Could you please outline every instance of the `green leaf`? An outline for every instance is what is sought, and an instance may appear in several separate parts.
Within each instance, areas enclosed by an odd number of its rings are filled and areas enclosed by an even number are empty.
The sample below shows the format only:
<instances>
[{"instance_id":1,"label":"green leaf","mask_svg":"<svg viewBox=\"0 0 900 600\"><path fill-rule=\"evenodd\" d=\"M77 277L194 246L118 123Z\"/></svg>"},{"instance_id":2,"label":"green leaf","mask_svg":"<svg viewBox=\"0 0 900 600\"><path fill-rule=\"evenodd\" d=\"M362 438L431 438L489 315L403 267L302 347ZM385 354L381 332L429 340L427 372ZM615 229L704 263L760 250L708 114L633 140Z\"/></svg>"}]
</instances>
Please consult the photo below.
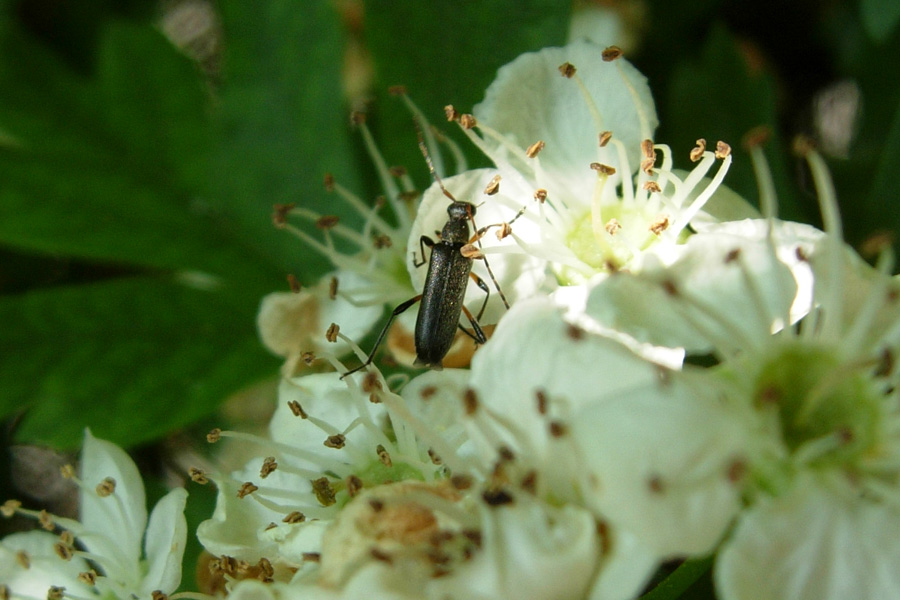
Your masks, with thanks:
<instances>
[{"instance_id":1,"label":"green leaf","mask_svg":"<svg viewBox=\"0 0 900 600\"><path fill-rule=\"evenodd\" d=\"M896 174L900 171L900 104L897 109L891 122L877 166L871 189L865 203L867 210L866 221L870 223L878 223L882 229L890 229L896 235L900 230L900 215L897 210ZM895 246L900 243L900 239L895 239Z\"/></svg>"},{"instance_id":2,"label":"green leaf","mask_svg":"<svg viewBox=\"0 0 900 600\"><path fill-rule=\"evenodd\" d=\"M698 138L706 138L710 145L721 139L732 146L734 162L725 180L726 185L748 200L758 199L756 180L749 156L741 146L742 138L754 127L766 125L772 134L764 149L768 159L779 195L779 217L796 220L801 213L796 203L786 165L786 155L779 131L776 111L775 86L772 76L765 71L753 70L740 52L733 36L721 26L713 29L697 61L682 64L673 74L668 97L657 101L667 103L666 118L656 139L671 145L676 158L676 166L685 164L688 153Z\"/></svg>"},{"instance_id":3,"label":"green leaf","mask_svg":"<svg viewBox=\"0 0 900 600\"><path fill-rule=\"evenodd\" d=\"M375 63L377 94L382 103L376 119L381 145L391 164L403 164L421 174L417 182L427 185L430 181L417 145L411 117L402 105L385 93L388 86L403 84L430 121L439 125L444 118L443 107L451 103L462 112L468 112L483 98L485 90L495 77L497 69L523 53L565 44L569 18L569 5L550 0L490 0L462 5L452 0L435 0L427 2L373 2L366 5L367 37ZM463 150L480 164L486 164L484 158L467 142L462 142ZM444 130L454 135L458 133L444 122Z\"/></svg>"},{"instance_id":4,"label":"green leaf","mask_svg":"<svg viewBox=\"0 0 900 600\"><path fill-rule=\"evenodd\" d=\"M705 574L709 571L713 563L713 556L688 560L681 564L668 576L647 593L641 596L639 600L676 600Z\"/></svg>"},{"instance_id":5,"label":"green leaf","mask_svg":"<svg viewBox=\"0 0 900 600\"><path fill-rule=\"evenodd\" d=\"M207 98L195 67L150 26L110 25L99 50L96 79L84 79L67 69L52 53L24 35L9 35L0 42L0 128L10 141L0 151L0 241L36 252L52 253L167 269L182 268L211 271L220 275L252 270L251 254L229 240L212 206L197 195L200 178L205 177L208 148Z\"/></svg>"},{"instance_id":6,"label":"green leaf","mask_svg":"<svg viewBox=\"0 0 900 600\"><path fill-rule=\"evenodd\" d=\"M0 299L0 354L5 358L0 364L0 415L26 410L16 435L21 439L67 448L79 445L85 426L89 425L97 436L128 447L160 436L211 412L226 395L248 382L272 373L278 363L261 348L254 331L255 301L237 300L243 295L225 287L205 291L176 281L142 277L88 285L65 287ZM255 298L258 290L251 289L243 297Z\"/></svg>"},{"instance_id":7,"label":"green leaf","mask_svg":"<svg viewBox=\"0 0 900 600\"><path fill-rule=\"evenodd\" d=\"M341 91L342 40L335 11L330 2L297 3L292 0L275 0L252 4L241 0L223 0L220 5L225 36L224 79L215 113L217 142L209 194L221 202L228 215L243 225L237 235L248 244L258 245L272 265L307 277L325 271L324 262L288 234L273 230L270 217L273 204L295 202L317 212L347 217L344 207L325 192L322 178L329 171L350 190L359 188L350 142L348 113Z\"/></svg>"},{"instance_id":8,"label":"green leaf","mask_svg":"<svg viewBox=\"0 0 900 600\"><path fill-rule=\"evenodd\" d=\"M900 3L895 0L860 0L860 13L863 24L867 32L876 42L881 43L887 39L900 21Z\"/></svg>"}]
</instances>

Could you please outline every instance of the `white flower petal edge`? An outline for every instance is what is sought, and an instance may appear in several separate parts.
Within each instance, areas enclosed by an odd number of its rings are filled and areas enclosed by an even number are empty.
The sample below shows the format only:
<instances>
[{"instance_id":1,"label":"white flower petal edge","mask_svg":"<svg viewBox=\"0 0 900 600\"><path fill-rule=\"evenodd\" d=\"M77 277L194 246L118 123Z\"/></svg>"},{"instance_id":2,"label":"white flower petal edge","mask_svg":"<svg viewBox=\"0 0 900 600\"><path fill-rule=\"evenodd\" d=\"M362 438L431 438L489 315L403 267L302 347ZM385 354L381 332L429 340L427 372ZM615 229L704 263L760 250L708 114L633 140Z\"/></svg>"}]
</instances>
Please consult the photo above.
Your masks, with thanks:
<instances>
[{"instance_id":1,"label":"white flower petal edge","mask_svg":"<svg viewBox=\"0 0 900 600\"><path fill-rule=\"evenodd\" d=\"M151 513L145 537L145 554L147 558L146 571L141 589L142 592L151 593L156 590L164 590L171 592L177 589L181 582L182 570L182 560L187 538L187 525L184 513L187 496L186 490L180 488L171 491L158 502Z\"/></svg>"},{"instance_id":2,"label":"white flower petal edge","mask_svg":"<svg viewBox=\"0 0 900 600\"><path fill-rule=\"evenodd\" d=\"M768 600L772 598L790 598L794 600L842 600L849 598L872 600L900 597L900 512L895 508L856 497L856 491L838 481L826 481L810 475L798 479L791 490L781 497L764 499L742 516L731 538L718 557L715 567L716 585L724 600Z\"/></svg>"}]
</instances>

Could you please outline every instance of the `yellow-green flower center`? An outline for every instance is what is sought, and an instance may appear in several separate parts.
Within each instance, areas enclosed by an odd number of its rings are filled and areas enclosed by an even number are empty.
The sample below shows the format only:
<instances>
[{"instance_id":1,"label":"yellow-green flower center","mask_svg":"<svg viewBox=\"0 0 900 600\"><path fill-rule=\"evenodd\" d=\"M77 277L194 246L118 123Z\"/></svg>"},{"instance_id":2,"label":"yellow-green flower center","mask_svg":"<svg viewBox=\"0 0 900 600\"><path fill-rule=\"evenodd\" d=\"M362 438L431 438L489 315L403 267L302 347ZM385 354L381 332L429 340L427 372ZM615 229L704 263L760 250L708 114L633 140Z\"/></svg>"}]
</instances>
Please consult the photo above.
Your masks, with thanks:
<instances>
[{"instance_id":1,"label":"yellow-green flower center","mask_svg":"<svg viewBox=\"0 0 900 600\"><path fill-rule=\"evenodd\" d=\"M776 412L783 442L792 454L804 453L810 463L825 466L849 466L874 446L877 442L882 393L872 372L872 366L847 363L836 350L792 341L775 352L761 370L756 383L754 398L759 410Z\"/></svg>"}]
</instances>

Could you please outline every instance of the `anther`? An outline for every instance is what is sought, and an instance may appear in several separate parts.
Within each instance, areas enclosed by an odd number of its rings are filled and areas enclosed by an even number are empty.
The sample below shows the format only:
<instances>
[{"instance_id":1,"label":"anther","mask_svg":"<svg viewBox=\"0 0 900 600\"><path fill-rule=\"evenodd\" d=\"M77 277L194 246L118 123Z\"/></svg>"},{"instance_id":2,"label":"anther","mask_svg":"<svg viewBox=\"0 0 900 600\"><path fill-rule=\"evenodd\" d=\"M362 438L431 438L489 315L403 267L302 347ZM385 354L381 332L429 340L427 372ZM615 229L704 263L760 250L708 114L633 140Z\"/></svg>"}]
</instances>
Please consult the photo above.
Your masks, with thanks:
<instances>
[{"instance_id":1,"label":"anther","mask_svg":"<svg viewBox=\"0 0 900 600\"><path fill-rule=\"evenodd\" d=\"M800 246L795 247L795 256L799 261L804 262L808 262L809 258L805 250Z\"/></svg>"},{"instance_id":2,"label":"anther","mask_svg":"<svg viewBox=\"0 0 900 600\"><path fill-rule=\"evenodd\" d=\"M767 142L771 135L771 129L767 126L764 125L755 127L745 134L742 139L742 146L748 150L752 148L764 145Z\"/></svg>"},{"instance_id":3,"label":"anther","mask_svg":"<svg viewBox=\"0 0 900 600\"><path fill-rule=\"evenodd\" d=\"M566 334L568 338L574 341L581 341L584 337L584 330L580 327L574 324L568 324L566 330Z\"/></svg>"},{"instance_id":4,"label":"anther","mask_svg":"<svg viewBox=\"0 0 900 600\"><path fill-rule=\"evenodd\" d=\"M512 229L509 223L504 222L500 224L498 229L496 233L497 240L502 240L511 235Z\"/></svg>"},{"instance_id":5,"label":"anther","mask_svg":"<svg viewBox=\"0 0 900 600\"><path fill-rule=\"evenodd\" d=\"M469 388L464 392L463 401L464 410L467 416L471 416L478 410L478 400L476 392L473 389Z\"/></svg>"},{"instance_id":6,"label":"anther","mask_svg":"<svg viewBox=\"0 0 900 600\"><path fill-rule=\"evenodd\" d=\"M96 571L92 570L87 571L79 573L77 578L79 582L89 586L94 586L96 583L98 575Z\"/></svg>"},{"instance_id":7,"label":"anther","mask_svg":"<svg viewBox=\"0 0 900 600\"><path fill-rule=\"evenodd\" d=\"M548 426L550 435L555 438L559 438L565 436L569 430L567 425L561 422L557 421L551 421Z\"/></svg>"},{"instance_id":8,"label":"anther","mask_svg":"<svg viewBox=\"0 0 900 600\"><path fill-rule=\"evenodd\" d=\"M534 195L534 199L538 201L543 204L546 200L548 196L547 189L540 188L535 191Z\"/></svg>"},{"instance_id":9,"label":"anther","mask_svg":"<svg viewBox=\"0 0 900 600\"><path fill-rule=\"evenodd\" d=\"M393 85L388 88L388 93L392 96L402 96L407 95L407 90L406 86L402 85Z\"/></svg>"},{"instance_id":10,"label":"anther","mask_svg":"<svg viewBox=\"0 0 900 600\"><path fill-rule=\"evenodd\" d=\"M473 479L467 475L458 474L456 475L452 475L450 479L450 483L455 490L462 491L471 488L473 484Z\"/></svg>"},{"instance_id":11,"label":"anther","mask_svg":"<svg viewBox=\"0 0 900 600\"><path fill-rule=\"evenodd\" d=\"M9 499L0 507L0 513L4 517L8 518L12 517L15 513L22 505L21 501Z\"/></svg>"},{"instance_id":12,"label":"anther","mask_svg":"<svg viewBox=\"0 0 900 600\"><path fill-rule=\"evenodd\" d=\"M217 443L221 438L221 434L222 432L220 428L214 428L207 434L206 438L208 443Z\"/></svg>"},{"instance_id":13,"label":"anther","mask_svg":"<svg viewBox=\"0 0 900 600\"><path fill-rule=\"evenodd\" d=\"M255 485L251 482L244 482L241 486L237 493L237 498L242 499L247 496L258 490L258 486Z\"/></svg>"},{"instance_id":14,"label":"anther","mask_svg":"<svg viewBox=\"0 0 900 600\"><path fill-rule=\"evenodd\" d=\"M41 510L38 516L38 521L40 525L44 530L52 532L55 528L55 525L49 513L45 510Z\"/></svg>"},{"instance_id":15,"label":"anther","mask_svg":"<svg viewBox=\"0 0 900 600\"><path fill-rule=\"evenodd\" d=\"M544 148L546 144L542 139L530 145L527 149L525 153L528 158L533 158L537 156Z\"/></svg>"},{"instance_id":16,"label":"anther","mask_svg":"<svg viewBox=\"0 0 900 600\"><path fill-rule=\"evenodd\" d=\"M391 176L398 178L405 176L407 174L407 170L404 166L400 165L388 167L388 171Z\"/></svg>"},{"instance_id":17,"label":"anther","mask_svg":"<svg viewBox=\"0 0 900 600\"><path fill-rule=\"evenodd\" d=\"M323 506L330 506L336 503L335 491L327 477L322 477L315 480L311 481L313 491L319 503Z\"/></svg>"},{"instance_id":18,"label":"anther","mask_svg":"<svg viewBox=\"0 0 900 600\"><path fill-rule=\"evenodd\" d=\"M621 228L621 224L614 218L612 218L605 224L604 228L607 232L607 233L611 235L615 235Z\"/></svg>"},{"instance_id":19,"label":"anther","mask_svg":"<svg viewBox=\"0 0 900 600\"><path fill-rule=\"evenodd\" d=\"M321 561L321 554L317 552L305 552L301 554L303 562L312 562L317 563Z\"/></svg>"},{"instance_id":20,"label":"anther","mask_svg":"<svg viewBox=\"0 0 900 600\"><path fill-rule=\"evenodd\" d=\"M731 154L731 146L725 142L721 141L717 141L715 153L715 157L719 159L723 159L727 157Z\"/></svg>"},{"instance_id":21,"label":"anther","mask_svg":"<svg viewBox=\"0 0 900 600\"><path fill-rule=\"evenodd\" d=\"M308 414L304 410L299 402L295 400L287 401L287 404L293 415L304 419L308 418Z\"/></svg>"},{"instance_id":22,"label":"anther","mask_svg":"<svg viewBox=\"0 0 900 600\"><path fill-rule=\"evenodd\" d=\"M515 459L515 455L513 451L509 447L504 445L499 447L498 447L497 451L501 461L507 462L511 462Z\"/></svg>"},{"instance_id":23,"label":"anther","mask_svg":"<svg viewBox=\"0 0 900 600\"><path fill-rule=\"evenodd\" d=\"M168 600L168 595L164 593L160 590L154 590L151 594L151 600Z\"/></svg>"},{"instance_id":24,"label":"anther","mask_svg":"<svg viewBox=\"0 0 900 600\"><path fill-rule=\"evenodd\" d=\"M346 487L348 494L351 498L356 496L362 489L364 485L362 480L357 476L352 474L347 477L345 481Z\"/></svg>"},{"instance_id":25,"label":"anther","mask_svg":"<svg viewBox=\"0 0 900 600\"><path fill-rule=\"evenodd\" d=\"M741 253L741 248L735 248L727 253L724 262L728 264L737 260Z\"/></svg>"},{"instance_id":26,"label":"anther","mask_svg":"<svg viewBox=\"0 0 900 600\"><path fill-rule=\"evenodd\" d=\"M316 360L316 356L313 352L309 351L305 351L301 353L301 359L308 367Z\"/></svg>"},{"instance_id":27,"label":"anther","mask_svg":"<svg viewBox=\"0 0 900 600\"><path fill-rule=\"evenodd\" d=\"M456 110L453 105L447 105L443 108L448 122L459 121L460 115Z\"/></svg>"},{"instance_id":28,"label":"anther","mask_svg":"<svg viewBox=\"0 0 900 600\"><path fill-rule=\"evenodd\" d=\"M593 162L589 164L591 169L597 171L599 176L610 176L615 175L616 171L614 167L597 162Z\"/></svg>"},{"instance_id":29,"label":"anther","mask_svg":"<svg viewBox=\"0 0 900 600\"><path fill-rule=\"evenodd\" d=\"M282 522L288 524L294 524L301 523L306 521L306 516L302 512L298 511L293 511L282 518Z\"/></svg>"},{"instance_id":30,"label":"anther","mask_svg":"<svg viewBox=\"0 0 900 600\"><path fill-rule=\"evenodd\" d=\"M378 375L374 373L367 372L363 378L361 388L364 393L372 393L378 391L383 391L383 386Z\"/></svg>"},{"instance_id":31,"label":"anther","mask_svg":"<svg viewBox=\"0 0 900 600\"><path fill-rule=\"evenodd\" d=\"M706 140L703 138L699 138L701 139L696 140L696 146L691 150L690 155L690 160L693 162L697 162L701 159L703 155L706 150Z\"/></svg>"},{"instance_id":32,"label":"anther","mask_svg":"<svg viewBox=\"0 0 900 600\"><path fill-rule=\"evenodd\" d=\"M537 410L538 414L542 415L546 415L548 411L548 404L549 400L544 390L538 388L535 393L537 404Z\"/></svg>"},{"instance_id":33,"label":"anther","mask_svg":"<svg viewBox=\"0 0 900 600\"><path fill-rule=\"evenodd\" d=\"M664 492L665 486L663 479L658 475L651 475L648 480L647 483L649 490L653 493L659 494Z\"/></svg>"},{"instance_id":34,"label":"anther","mask_svg":"<svg viewBox=\"0 0 900 600\"><path fill-rule=\"evenodd\" d=\"M812 139L807 136L799 135L793 139L792 148L793 152L798 156L804 157L815 149L815 145Z\"/></svg>"},{"instance_id":35,"label":"anther","mask_svg":"<svg viewBox=\"0 0 900 600\"><path fill-rule=\"evenodd\" d=\"M326 173L323 178L323 182L326 192L333 192L335 183L334 176L330 173Z\"/></svg>"},{"instance_id":36,"label":"anther","mask_svg":"<svg viewBox=\"0 0 900 600\"><path fill-rule=\"evenodd\" d=\"M326 332L325 336L327 341L333 343L337 341L337 338L340 331L340 327L335 323L331 323Z\"/></svg>"},{"instance_id":37,"label":"anther","mask_svg":"<svg viewBox=\"0 0 900 600\"><path fill-rule=\"evenodd\" d=\"M472 129L477 126L477 119L473 115L469 114L464 114L459 117L459 123L463 128L468 130Z\"/></svg>"},{"instance_id":38,"label":"anther","mask_svg":"<svg viewBox=\"0 0 900 600\"><path fill-rule=\"evenodd\" d=\"M460 248L460 254L464 257L470 259L483 259L484 255L477 245L473 244L466 244Z\"/></svg>"},{"instance_id":39,"label":"anther","mask_svg":"<svg viewBox=\"0 0 900 600\"><path fill-rule=\"evenodd\" d=\"M383 445L379 444L376 448L376 452L380 462L385 466L389 468L392 467L392 461L390 455Z\"/></svg>"},{"instance_id":40,"label":"anther","mask_svg":"<svg viewBox=\"0 0 900 600\"><path fill-rule=\"evenodd\" d=\"M26 570L30 569L31 564L31 560L29 554L23 550L19 550L16 554L16 561L22 568Z\"/></svg>"},{"instance_id":41,"label":"anther","mask_svg":"<svg viewBox=\"0 0 900 600\"><path fill-rule=\"evenodd\" d=\"M350 114L350 120L351 124L355 125L364 124L366 121L366 117L365 113L358 111L352 111Z\"/></svg>"},{"instance_id":42,"label":"anther","mask_svg":"<svg viewBox=\"0 0 900 600\"><path fill-rule=\"evenodd\" d=\"M375 249L379 249L388 248L392 247L393 242L389 236L385 234L379 235L373 235L373 245Z\"/></svg>"},{"instance_id":43,"label":"anther","mask_svg":"<svg viewBox=\"0 0 900 600\"><path fill-rule=\"evenodd\" d=\"M868 258L875 258L885 250L893 245L894 241L894 235L889 231L883 230L875 233L866 238L859 246L859 250L861 255Z\"/></svg>"},{"instance_id":44,"label":"anther","mask_svg":"<svg viewBox=\"0 0 900 600\"><path fill-rule=\"evenodd\" d=\"M274 574L274 568L268 558L262 557L257 563L259 568L263 575L267 577L272 577Z\"/></svg>"},{"instance_id":45,"label":"anther","mask_svg":"<svg viewBox=\"0 0 900 600\"><path fill-rule=\"evenodd\" d=\"M418 199L421 193L417 190L409 190L407 191L403 191L398 194L397 197L400 200L407 203L411 203Z\"/></svg>"},{"instance_id":46,"label":"anther","mask_svg":"<svg viewBox=\"0 0 900 600\"><path fill-rule=\"evenodd\" d=\"M336 449L340 449L344 447L346 442L346 437L342 434L336 434L327 437L323 444L325 446L329 448Z\"/></svg>"},{"instance_id":47,"label":"anther","mask_svg":"<svg viewBox=\"0 0 900 600\"><path fill-rule=\"evenodd\" d=\"M275 227L280 229L285 227L287 224L287 219L289 212L296 207L296 203L289 203L285 204L274 204L273 209L272 220Z\"/></svg>"},{"instance_id":48,"label":"anther","mask_svg":"<svg viewBox=\"0 0 900 600\"><path fill-rule=\"evenodd\" d=\"M648 159L656 159L656 153L654 149L654 145L652 140L648 139L645 139L640 142L641 151L644 157Z\"/></svg>"},{"instance_id":49,"label":"anther","mask_svg":"<svg viewBox=\"0 0 900 600\"><path fill-rule=\"evenodd\" d=\"M370 556L374 559L378 561L383 562L390 564L394 561L390 554L378 548L374 547L370 549Z\"/></svg>"},{"instance_id":50,"label":"anther","mask_svg":"<svg viewBox=\"0 0 900 600\"><path fill-rule=\"evenodd\" d=\"M727 468L726 475L728 481L734 484L738 483L743 480L748 471L746 461L740 459L736 459L729 464Z\"/></svg>"},{"instance_id":51,"label":"anther","mask_svg":"<svg viewBox=\"0 0 900 600\"><path fill-rule=\"evenodd\" d=\"M329 299L334 300L336 299L339 287L339 281L336 276L332 276L329 282Z\"/></svg>"},{"instance_id":52,"label":"anther","mask_svg":"<svg viewBox=\"0 0 900 600\"><path fill-rule=\"evenodd\" d=\"M662 215L654 222L649 226L649 230L656 235L659 235L669 227L670 221L668 216Z\"/></svg>"},{"instance_id":53,"label":"anther","mask_svg":"<svg viewBox=\"0 0 900 600\"><path fill-rule=\"evenodd\" d=\"M95 490L99 497L107 497L111 495L115 492L116 482L114 478L110 477L106 477L96 486Z\"/></svg>"},{"instance_id":54,"label":"anther","mask_svg":"<svg viewBox=\"0 0 900 600\"><path fill-rule=\"evenodd\" d=\"M430 447L427 452L429 457L431 461L434 465L439 466L443 464L443 462L439 455Z\"/></svg>"},{"instance_id":55,"label":"anther","mask_svg":"<svg viewBox=\"0 0 900 600\"><path fill-rule=\"evenodd\" d=\"M383 500L376 498L369 498L368 502L370 509L375 513L379 513L384 510L385 505Z\"/></svg>"},{"instance_id":56,"label":"anther","mask_svg":"<svg viewBox=\"0 0 900 600\"><path fill-rule=\"evenodd\" d=\"M188 474L191 480L196 483L201 485L205 485L209 483L209 481L205 474L201 469L194 467L189 467Z\"/></svg>"},{"instance_id":57,"label":"anther","mask_svg":"<svg viewBox=\"0 0 900 600\"><path fill-rule=\"evenodd\" d=\"M274 456L270 456L265 458L261 467L260 473L260 477L264 479L277 469L278 465L276 460Z\"/></svg>"},{"instance_id":58,"label":"anther","mask_svg":"<svg viewBox=\"0 0 900 600\"><path fill-rule=\"evenodd\" d=\"M66 588L62 586L51 586L47 593L47 600L63 600Z\"/></svg>"},{"instance_id":59,"label":"anther","mask_svg":"<svg viewBox=\"0 0 900 600\"><path fill-rule=\"evenodd\" d=\"M422 400L428 400L436 394L437 390L436 386L426 386L421 389L419 394Z\"/></svg>"},{"instance_id":60,"label":"anther","mask_svg":"<svg viewBox=\"0 0 900 600\"><path fill-rule=\"evenodd\" d=\"M65 464L60 469L60 474L63 479L73 479L76 475L74 467L70 464Z\"/></svg>"},{"instance_id":61,"label":"anther","mask_svg":"<svg viewBox=\"0 0 900 600\"><path fill-rule=\"evenodd\" d=\"M292 274L287 274L287 281L291 292L296 294L301 291L302 287L298 279Z\"/></svg>"},{"instance_id":62,"label":"anther","mask_svg":"<svg viewBox=\"0 0 900 600\"><path fill-rule=\"evenodd\" d=\"M74 551L72 547L62 543L58 542L54 544L54 552L61 560L68 561L74 556Z\"/></svg>"},{"instance_id":63,"label":"anther","mask_svg":"<svg viewBox=\"0 0 900 600\"><path fill-rule=\"evenodd\" d=\"M482 497L486 504L490 506L500 506L513 503L514 499L512 495L508 491L503 488L489 488L482 493Z\"/></svg>"},{"instance_id":64,"label":"anther","mask_svg":"<svg viewBox=\"0 0 900 600\"><path fill-rule=\"evenodd\" d=\"M677 286L673 280L667 279L661 283L662 288L667 294L671 296L675 296L679 295L679 291Z\"/></svg>"},{"instance_id":65,"label":"anther","mask_svg":"<svg viewBox=\"0 0 900 600\"><path fill-rule=\"evenodd\" d=\"M11 592L9 588L6 584L0 584L0 600L9 600L11 596Z\"/></svg>"},{"instance_id":66,"label":"anther","mask_svg":"<svg viewBox=\"0 0 900 600\"><path fill-rule=\"evenodd\" d=\"M645 191L652 193L660 193L662 190L660 186L656 181L652 181L648 180L649 181L645 181L642 187Z\"/></svg>"},{"instance_id":67,"label":"anther","mask_svg":"<svg viewBox=\"0 0 900 600\"><path fill-rule=\"evenodd\" d=\"M623 54L622 50L617 46L613 46L606 47L602 52L602 60L606 62L610 62L620 58Z\"/></svg>"},{"instance_id":68,"label":"anther","mask_svg":"<svg viewBox=\"0 0 900 600\"><path fill-rule=\"evenodd\" d=\"M501 176L498 174L493 177L490 181L485 188L483 193L486 195L494 195L499 192L500 186Z\"/></svg>"},{"instance_id":69,"label":"anther","mask_svg":"<svg viewBox=\"0 0 900 600\"><path fill-rule=\"evenodd\" d=\"M331 229L336 226L339 222L339 217L334 215L325 215L320 217L316 220L315 225L318 229L325 230Z\"/></svg>"},{"instance_id":70,"label":"anther","mask_svg":"<svg viewBox=\"0 0 900 600\"><path fill-rule=\"evenodd\" d=\"M537 470L532 469L525 474L520 482L520 486L523 490L532 495L535 495L537 491Z\"/></svg>"},{"instance_id":71,"label":"anther","mask_svg":"<svg viewBox=\"0 0 900 600\"><path fill-rule=\"evenodd\" d=\"M575 75L576 71L576 67L567 61L558 67L559 72L561 73L563 77L570 79Z\"/></svg>"},{"instance_id":72,"label":"anther","mask_svg":"<svg viewBox=\"0 0 900 600\"><path fill-rule=\"evenodd\" d=\"M611 139L613 135L611 131L605 131L598 134L599 147L605 147Z\"/></svg>"}]
</instances>

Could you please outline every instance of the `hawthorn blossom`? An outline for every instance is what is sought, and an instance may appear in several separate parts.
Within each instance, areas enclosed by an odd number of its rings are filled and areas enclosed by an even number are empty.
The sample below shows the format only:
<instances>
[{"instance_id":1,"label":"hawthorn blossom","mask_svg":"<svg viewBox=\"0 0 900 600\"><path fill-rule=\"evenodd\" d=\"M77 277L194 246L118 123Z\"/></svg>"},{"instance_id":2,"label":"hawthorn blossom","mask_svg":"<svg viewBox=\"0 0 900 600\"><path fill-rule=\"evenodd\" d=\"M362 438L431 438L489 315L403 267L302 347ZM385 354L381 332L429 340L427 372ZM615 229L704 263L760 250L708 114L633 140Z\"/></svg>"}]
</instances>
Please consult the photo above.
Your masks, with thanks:
<instances>
[{"instance_id":1,"label":"hawthorn blossom","mask_svg":"<svg viewBox=\"0 0 900 600\"><path fill-rule=\"evenodd\" d=\"M80 521L22 508L17 501L8 501L3 508L4 514L20 513L37 518L44 530L10 535L0 542L0 581L8 598L27 600L63 593L83 598L151 599L155 593L171 594L181 582L182 559L187 532L184 510L187 494L181 487L171 491L159 501L148 518L143 483L136 466L122 449L112 443L95 438L86 430L82 453L80 475L69 474L80 487Z\"/></svg>"},{"instance_id":2,"label":"hawthorn blossom","mask_svg":"<svg viewBox=\"0 0 900 600\"><path fill-rule=\"evenodd\" d=\"M622 289L654 303L653 311L666 316L643 327L642 334L663 336L691 329L717 364L699 374L705 388L716 390L720 403L736 413L743 432L743 450L732 470L744 504L734 529L724 542L714 569L719 594L727 600L774 598L882 598L900 595L900 579L896 570L900 542L894 533L900 526L900 417L895 357L900 349L900 311L897 281L888 275L893 263L890 253L883 253L877 269L867 266L843 241L833 186L821 157L807 149L806 153L817 187L826 232L811 243L798 236L793 256L781 252L773 241L785 228L770 221L769 236L754 244L735 236L729 245L690 248L670 267L621 277ZM790 315L798 297L797 262L810 273L809 313L796 323ZM626 322L636 324L647 305L633 302L622 309L633 312ZM696 285L703 278L713 287L731 288L721 303L708 287ZM648 421L661 428L672 417L664 411ZM590 302L588 312L603 304Z\"/></svg>"}]
</instances>

